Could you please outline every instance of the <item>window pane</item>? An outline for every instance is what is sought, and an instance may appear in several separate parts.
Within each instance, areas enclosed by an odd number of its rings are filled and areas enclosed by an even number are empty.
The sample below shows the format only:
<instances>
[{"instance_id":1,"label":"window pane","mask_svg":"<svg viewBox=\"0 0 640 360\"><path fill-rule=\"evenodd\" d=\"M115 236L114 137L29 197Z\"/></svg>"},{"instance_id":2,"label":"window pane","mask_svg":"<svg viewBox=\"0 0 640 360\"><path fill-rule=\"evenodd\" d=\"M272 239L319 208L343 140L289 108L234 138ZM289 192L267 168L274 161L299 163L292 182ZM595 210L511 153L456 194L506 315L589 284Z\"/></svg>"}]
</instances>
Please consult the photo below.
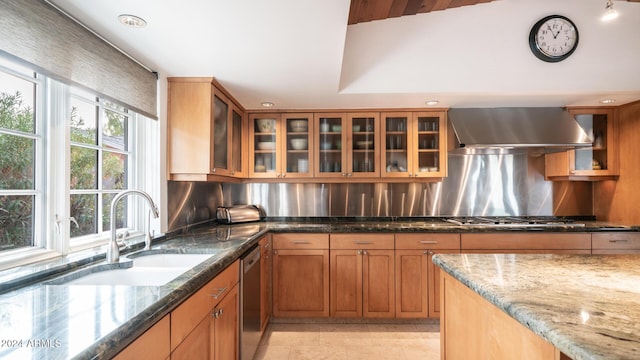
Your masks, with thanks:
<instances>
[{"instance_id":1,"label":"window pane","mask_svg":"<svg viewBox=\"0 0 640 360\"><path fill-rule=\"evenodd\" d=\"M6 73L0 72L0 127L29 133L34 133L35 125L34 111L35 87L35 83L21 79Z\"/></svg>"},{"instance_id":2,"label":"window pane","mask_svg":"<svg viewBox=\"0 0 640 360\"><path fill-rule=\"evenodd\" d=\"M34 174L35 140L7 134L0 134L0 189L18 189L22 190L29 189L34 189Z\"/></svg>"},{"instance_id":3,"label":"window pane","mask_svg":"<svg viewBox=\"0 0 640 360\"><path fill-rule=\"evenodd\" d=\"M116 194L103 194L103 228L106 232L110 230L110 215L111 203ZM116 214L116 229L124 228L126 226L125 211L128 200L129 199L125 197L120 200L117 205Z\"/></svg>"},{"instance_id":4,"label":"window pane","mask_svg":"<svg viewBox=\"0 0 640 360\"><path fill-rule=\"evenodd\" d=\"M15 249L25 247L33 246L34 242L33 235L33 226L34 196L0 196L0 251Z\"/></svg>"},{"instance_id":5,"label":"window pane","mask_svg":"<svg viewBox=\"0 0 640 360\"><path fill-rule=\"evenodd\" d=\"M126 189L126 176L125 172L126 166L126 155L104 151L103 154L102 168L103 178L102 188L106 190L121 189Z\"/></svg>"},{"instance_id":6,"label":"window pane","mask_svg":"<svg viewBox=\"0 0 640 360\"><path fill-rule=\"evenodd\" d=\"M97 189L97 170L98 154L97 150L89 149L75 146L71 146L71 158L70 162L71 172L71 180L70 185L71 189Z\"/></svg>"},{"instance_id":7,"label":"window pane","mask_svg":"<svg viewBox=\"0 0 640 360\"><path fill-rule=\"evenodd\" d=\"M97 209L97 194L77 194L70 196L70 215L75 221L71 221L70 228L71 237L93 234L97 233L96 213Z\"/></svg>"},{"instance_id":8,"label":"window pane","mask_svg":"<svg viewBox=\"0 0 640 360\"><path fill-rule=\"evenodd\" d=\"M96 105L81 101L77 99L72 99L71 104L72 108L70 122L70 138L72 142L90 144L96 145L98 140L97 133L97 120L98 108Z\"/></svg>"},{"instance_id":9,"label":"window pane","mask_svg":"<svg viewBox=\"0 0 640 360\"><path fill-rule=\"evenodd\" d=\"M103 141L102 145L104 148L122 150L127 150L128 148L126 141L126 125L128 117L109 110L105 108L104 113Z\"/></svg>"}]
</instances>

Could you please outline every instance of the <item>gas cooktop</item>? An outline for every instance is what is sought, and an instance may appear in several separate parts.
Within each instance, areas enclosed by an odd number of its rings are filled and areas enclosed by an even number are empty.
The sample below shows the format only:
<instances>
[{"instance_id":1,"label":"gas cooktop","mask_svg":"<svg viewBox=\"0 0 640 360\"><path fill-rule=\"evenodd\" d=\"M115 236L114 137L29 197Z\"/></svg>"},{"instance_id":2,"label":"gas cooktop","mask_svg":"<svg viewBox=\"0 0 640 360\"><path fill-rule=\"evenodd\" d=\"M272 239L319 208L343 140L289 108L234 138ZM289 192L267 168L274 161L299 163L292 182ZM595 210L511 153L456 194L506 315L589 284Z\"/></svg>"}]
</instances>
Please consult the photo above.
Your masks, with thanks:
<instances>
[{"instance_id":1,"label":"gas cooktop","mask_svg":"<svg viewBox=\"0 0 640 360\"><path fill-rule=\"evenodd\" d=\"M552 217L531 217L527 216L519 217L487 217L473 216L471 217L457 217L445 218L444 220L450 223L463 226L467 226L518 227L549 227L557 226L584 227L585 223L578 223L571 219Z\"/></svg>"}]
</instances>

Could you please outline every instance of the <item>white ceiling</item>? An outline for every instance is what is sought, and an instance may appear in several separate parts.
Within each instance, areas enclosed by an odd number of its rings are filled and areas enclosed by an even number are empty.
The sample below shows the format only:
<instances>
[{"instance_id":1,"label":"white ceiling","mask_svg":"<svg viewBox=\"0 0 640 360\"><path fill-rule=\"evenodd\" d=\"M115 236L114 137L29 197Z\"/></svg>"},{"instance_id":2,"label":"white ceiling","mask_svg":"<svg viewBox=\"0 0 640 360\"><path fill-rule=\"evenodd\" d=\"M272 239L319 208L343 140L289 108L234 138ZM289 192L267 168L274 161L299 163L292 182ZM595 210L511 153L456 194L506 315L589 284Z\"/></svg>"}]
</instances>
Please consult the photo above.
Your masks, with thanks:
<instances>
[{"instance_id":1,"label":"white ceiling","mask_svg":"<svg viewBox=\"0 0 640 360\"><path fill-rule=\"evenodd\" d=\"M425 100L438 99L441 107L557 106L572 105L597 105L602 98L615 98L617 105L640 99L640 4L615 0L615 6L622 15L611 23L602 23L599 19L604 10L605 0L506 0L348 26L349 0L94 0L49 0L159 74L163 82L167 76L214 76L248 109L260 109L261 101L273 101L281 109L306 109L425 107ZM528 37L532 24L549 14L559 14L571 18L578 28L580 36L578 48L567 60L557 63L545 63L533 56L528 45ZM129 29L117 22L117 16L124 13L137 15L147 20L148 26L142 29Z\"/></svg>"}]
</instances>

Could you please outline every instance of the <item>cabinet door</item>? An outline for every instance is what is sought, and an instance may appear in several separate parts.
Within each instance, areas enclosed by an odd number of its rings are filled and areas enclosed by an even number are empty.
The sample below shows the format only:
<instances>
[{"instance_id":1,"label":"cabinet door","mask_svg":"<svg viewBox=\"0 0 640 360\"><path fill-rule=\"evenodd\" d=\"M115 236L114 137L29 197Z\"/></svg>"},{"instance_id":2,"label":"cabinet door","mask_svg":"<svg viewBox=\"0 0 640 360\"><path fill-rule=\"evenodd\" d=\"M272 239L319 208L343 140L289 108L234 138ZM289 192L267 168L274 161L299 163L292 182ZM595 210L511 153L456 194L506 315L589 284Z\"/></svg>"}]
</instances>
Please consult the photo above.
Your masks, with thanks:
<instances>
[{"instance_id":1,"label":"cabinet door","mask_svg":"<svg viewBox=\"0 0 640 360\"><path fill-rule=\"evenodd\" d=\"M273 264L273 314L276 317L327 317L329 313L329 250L291 250L283 249L274 251Z\"/></svg>"},{"instance_id":2,"label":"cabinet door","mask_svg":"<svg viewBox=\"0 0 640 360\"><path fill-rule=\"evenodd\" d=\"M446 131L447 129L445 112L416 112L412 114L413 120L411 126L412 145L411 150L413 154L411 157L413 160L410 171L414 177L445 177L447 174L447 162Z\"/></svg>"},{"instance_id":3,"label":"cabinet door","mask_svg":"<svg viewBox=\"0 0 640 360\"><path fill-rule=\"evenodd\" d=\"M271 312L271 239L269 234L261 239L259 243L261 248L261 279L260 304L261 302L260 311L261 311L260 318L260 328L263 333L268 323Z\"/></svg>"},{"instance_id":4,"label":"cabinet door","mask_svg":"<svg viewBox=\"0 0 640 360\"><path fill-rule=\"evenodd\" d=\"M393 318L395 315L395 298L394 275L394 250L363 250L363 316L373 318Z\"/></svg>"},{"instance_id":5,"label":"cabinet door","mask_svg":"<svg viewBox=\"0 0 640 360\"><path fill-rule=\"evenodd\" d=\"M313 135L313 114L309 113L300 113L298 114L282 114L282 133L286 134L286 139L282 149L283 177L292 178L308 178L313 177L313 151L315 144Z\"/></svg>"},{"instance_id":6,"label":"cabinet door","mask_svg":"<svg viewBox=\"0 0 640 360\"><path fill-rule=\"evenodd\" d=\"M245 122L246 118L244 113L236 106L232 104L231 111L231 133L230 137L232 140L230 146L231 150L229 154L230 158L231 171L231 175L235 177L246 177L247 172L246 163L247 148L245 142L246 137L245 134Z\"/></svg>"},{"instance_id":7,"label":"cabinet door","mask_svg":"<svg viewBox=\"0 0 640 360\"><path fill-rule=\"evenodd\" d=\"M330 250L330 267L331 299L330 304L332 317L362 317L363 286L362 250Z\"/></svg>"},{"instance_id":8,"label":"cabinet door","mask_svg":"<svg viewBox=\"0 0 640 360\"><path fill-rule=\"evenodd\" d=\"M277 149L281 146L281 137L279 134L280 114L251 114L249 120L249 177L254 178L276 178L280 170L280 166Z\"/></svg>"},{"instance_id":9,"label":"cabinet door","mask_svg":"<svg viewBox=\"0 0 640 360\"><path fill-rule=\"evenodd\" d=\"M396 300L396 317L401 318L427 318L429 314L428 309L429 298L428 295L428 284L429 254L427 250L395 250L396 263L395 276Z\"/></svg>"},{"instance_id":10,"label":"cabinet door","mask_svg":"<svg viewBox=\"0 0 640 360\"><path fill-rule=\"evenodd\" d=\"M165 359L169 357L170 351L170 345L169 341L170 335L170 316L166 316L134 341L114 357L115 360L135 360L144 358L145 359Z\"/></svg>"},{"instance_id":11,"label":"cabinet door","mask_svg":"<svg viewBox=\"0 0 640 360\"><path fill-rule=\"evenodd\" d=\"M231 103L224 95L217 91L214 91L213 102L213 109L212 144L213 152L212 173L219 175L231 175L229 160L229 155L231 151L230 146L229 135L230 131L229 126L231 116Z\"/></svg>"},{"instance_id":12,"label":"cabinet door","mask_svg":"<svg viewBox=\"0 0 640 360\"><path fill-rule=\"evenodd\" d=\"M317 154L314 169L315 177L320 178L335 178L346 177L347 171L347 156L344 150L347 141L346 132L346 113L318 113L314 115L314 127L317 141L315 141Z\"/></svg>"},{"instance_id":13,"label":"cabinet door","mask_svg":"<svg viewBox=\"0 0 640 360\"><path fill-rule=\"evenodd\" d=\"M441 292L440 283L440 268L431 261L434 254L443 253L459 253L459 250L431 250L427 253L429 254L427 261L428 267L428 297L429 309L428 318L440 318L440 290Z\"/></svg>"},{"instance_id":14,"label":"cabinet door","mask_svg":"<svg viewBox=\"0 0 640 360\"><path fill-rule=\"evenodd\" d=\"M379 113L348 113L347 130L347 144L346 148L347 152L347 177L363 178L380 177L380 163L378 160L380 157L380 128Z\"/></svg>"},{"instance_id":15,"label":"cabinet door","mask_svg":"<svg viewBox=\"0 0 640 360\"><path fill-rule=\"evenodd\" d=\"M382 125L382 140L381 171L382 177L396 177L407 178L411 175L409 169L411 169L413 152L408 150L414 145L408 142L413 140L409 133L411 128L412 116L412 112L399 112L395 113L381 113Z\"/></svg>"},{"instance_id":16,"label":"cabinet door","mask_svg":"<svg viewBox=\"0 0 640 360\"><path fill-rule=\"evenodd\" d=\"M212 360L213 358L212 346L210 342L212 331L212 323L211 316L207 315L202 320L171 354L171 360ZM144 358L153 358L151 357L145 356ZM160 344L153 344L154 347Z\"/></svg>"},{"instance_id":17,"label":"cabinet door","mask_svg":"<svg viewBox=\"0 0 640 360\"><path fill-rule=\"evenodd\" d=\"M238 285L236 284L231 290L220 302L214 309L212 319L213 324L211 334L211 339L212 348L215 360L234 360L238 359L239 353L239 300Z\"/></svg>"}]
</instances>

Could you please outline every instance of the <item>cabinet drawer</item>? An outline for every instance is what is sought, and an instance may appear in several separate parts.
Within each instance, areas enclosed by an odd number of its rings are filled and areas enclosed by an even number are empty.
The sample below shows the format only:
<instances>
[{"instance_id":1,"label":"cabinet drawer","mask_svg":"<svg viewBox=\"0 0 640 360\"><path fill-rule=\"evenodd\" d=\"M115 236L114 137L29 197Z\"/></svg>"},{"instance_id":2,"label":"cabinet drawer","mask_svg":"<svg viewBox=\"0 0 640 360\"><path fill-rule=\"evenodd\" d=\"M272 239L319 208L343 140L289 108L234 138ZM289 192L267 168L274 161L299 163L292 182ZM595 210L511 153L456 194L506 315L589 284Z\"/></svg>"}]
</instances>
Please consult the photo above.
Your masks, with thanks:
<instances>
[{"instance_id":1,"label":"cabinet drawer","mask_svg":"<svg viewBox=\"0 0 640 360\"><path fill-rule=\"evenodd\" d=\"M171 350L173 351L189 334L201 321L205 316L209 316L211 311L233 287L239 280L239 261L236 261L230 265L221 273L186 300L177 308L171 314Z\"/></svg>"},{"instance_id":2,"label":"cabinet drawer","mask_svg":"<svg viewBox=\"0 0 640 360\"><path fill-rule=\"evenodd\" d=\"M603 249L608 250L640 250L640 233L634 232L605 232L601 233L592 233L592 244L593 250L599 250Z\"/></svg>"},{"instance_id":3,"label":"cabinet drawer","mask_svg":"<svg viewBox=\"0 0 640 360\"><path fill-rule=\"evenodd\" d=\"M329 249L329 234L315 234L287 233L285 234L273 234L273 249Z\"/></svg>"},{"instance_id":4,"label":"cabinet drawer","mask_svg":"<svg viewBox=\"0 0 640 360\"><path fill-rule=\"evenodd\" d=\"M346 234L330 234L330 249L394 249L394 234L355 234L350 233Z\"/></svg>"},{"instance_id":5,"label":"cabinet drawer","mask_svg":"<svg viewBox=\"0 0 640 360\"><path fill-rule=\"evenodd\" d=\"M563 249L576 249L591 250L591 233L534 233L524 232L522 233L465 233L461 234L461 246L462 252L468 249L484 249L491 250L495 249L514 250L540 250Z\"/></svg>"},{"instance_id":6,"label":"cabinet drawer","mask_svg":"<svg viewBox=\"0 0 640 360\"><path fill-rule=\"evenodd\" d=\"M396 249L460 249L460 234L437 233L421 234L417 234L396 234Z\"/></svg>"}]
</instances>

